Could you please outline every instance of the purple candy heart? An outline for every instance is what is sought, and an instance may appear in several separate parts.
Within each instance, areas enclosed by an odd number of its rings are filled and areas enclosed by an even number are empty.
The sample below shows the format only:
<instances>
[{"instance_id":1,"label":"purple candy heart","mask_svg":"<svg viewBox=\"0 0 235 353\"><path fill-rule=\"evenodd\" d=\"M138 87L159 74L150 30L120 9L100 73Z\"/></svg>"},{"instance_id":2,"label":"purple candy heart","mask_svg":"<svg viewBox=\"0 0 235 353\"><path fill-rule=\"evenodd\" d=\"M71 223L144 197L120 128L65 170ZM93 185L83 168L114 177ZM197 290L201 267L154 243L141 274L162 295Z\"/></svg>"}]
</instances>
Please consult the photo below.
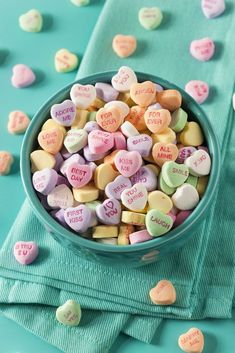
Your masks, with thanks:
<instances>
[{"instance_id":1,"label":"purple candy heart","mask_svg":"<svg viewBox=\"0 0 235 353\"><path fill-rule=\"evenodd\" d=\"M141 183L146 187L147 191L152 191L156 189L157 185L157 178L156 174L152 171L152 169L145 166L141 167L140 168L134 175L130 177L130 180L132 184L133 185L137 183Z\"/></svg>"},{"instance_id":2,"label":"purple candy heart","mask_svg":"<svg viewBox=\"0 0 235 353\"><path fill-rule=\"evenodd\" d=\"M35 189L36 190L44 195L48 195L53 189L56 185L57 184L58 176L57 172L54 169L46 168L45 169L38 171L34 173L32 179L33 185Z\"/></svg>"},{"instance_id":3,"label":"purple candy heart","mask_svg":"<svg viewBox=\"0 0 235 353\"><path fill-rule=\"evenodd\" d=\"M115 101L117 98L119 94L119 92L113 88L110 84L105 83L101 83L99 82L95 84L96 92L98 97L102 99L102 100L106 102Z\"/></svg>"},{"instance_id":4,"label":"purple candy heart","mask_svg":"<svg viewBox=\"0 0 235 353\"><path fill-rule=\"evenodd\" d=\"M57 172L60 168L60 167L64 160L61 154L61 153L58 152L58 153L54 155L56 162L56 163L53 169L55 169Z\"/></svg>"},{"instance_id":5,"label":"purple candy heart","mask_svg":"<svg viewBox=\"0 0 235 353\"><path fill-rule=\"evenodd\" d=\"M142 157L146 157L149 156L152 146L152 139L149 135L145 134L140 134L136 136L132 136L128 137L127 142L127 150L130 151L138 151Z\"/></svg>"},{"instance_id":6,"label":"purple candy heart","mask_svg":"<svg viewBox=\"0 0 235 353\"><path fill-rule=\"evenodd\" d=\"M62 225L67 228L68 228L68 226L66 222L65 223L64 214L65 210L63 209L59 209L61 210L54 210L50 212L51 216Z\"/></svg>"},{"instance_id":7,"label":"purple candy heart","mask_svg":"<svg viewBox=\"0 0 235 353\"><path fill-rule=\"evenodd\" d=\"M93 216L92 212L87 206L83 205L78 205L80 206L67 208L64 213L64 217L65 221L70 228L77 232L85 232L88 228L92 226L93 220Z\"/></svg>"},{"instance_id":8,"label":"purple candy heart","mask_svg":"<svg viewBox=\"0 0 235 353\"><path fill-rule=\"evenodd\" d=\"M186 159L192 155L192 153L196 151L196 148L191 146L187 146L189 147L183 147L179 149L179 153L177 158L176 161L177 163L182 164L183 164Z\"/></svg>"},{"instance_id":9,"label":"purple candy heart","mask_svg":"<svg viewBox=\"0 0 235 353\"><path fill-rule=\"evenodd\" d=\"M107 184L105 188L105 192L108 197L120 200L121 199L121 195L124 190L128 188L131 188L132 185L130 179L121 175L120 175L116 177L114 181Z\"/></svg>"},{"instance_id":10,"label":"purple candy heart","mask_svg":"<svg viewBox=\"0 0 235 353\"><path fill-rule=\"evenodd\" d=\"M85 131L86 129L87 133L89 133L94 130L101 130L101 129L97 122L95 121L89 121L85 124L84 129Z\"/></svg>"},{"instance_id":11,"label":"purple candy heart","mask_svg":"<svg viewBox=\"0 0 235 353\"><path fill-rule=\"evenodd\" d=\"M121 213L121 206L119 201L113 198L114 199L108 198L110 199L106 199L101 205L97 206L96 211L97 216L100 221L105 224L110 225L116 225L120 223Z\"/></svg>"},{"instance_id":12,"label":"purple candy heart","mask_svg":"<svg viewBox=\"0 0 235 353\"><path fill-rule=\"evenodd\" d=\"M68 151L65 147L64 145L60 151L60 153L64 159L67 159L73 155L72 153L68 152Z\"/></svg>"},{"instance_id":13,"label":"purple candy heart","mask_svg":"<svg viewBox=\"0 0 235 353\"><path fill-rule=\"evenodd\" d=\"M96 161L104 158L107 154L107 152L105 153L92 153L90 150L89 146L85 146L87 147L84 147L83 152L85 159L90 162Z\"/></svg>"},{"instance_id":14,"label":"purple candy heart","mask_svg":"<svg viewBox=\"0 0 235 353\"><path fill-rule=\"evenodd\" d=\"M66 99L68 100L66 100L59 104L55 104L51 107L51 111L50 111L52 119L54 120L61 125L68 127L71 126L75 118L76 114L76 107L74 103L70 100Z\"/></svg>"},{"instance_id":15,"label":"purple candy heart","mask_svg":"<svg viewBox=\"0 0 235 353\"><path fill-rule=\"evenodd\" d=\"M65 176L58 175L58 178L56 186L63 184L68 185L66 186L71 187L70 183L68 182L67 178L63 177Z\"/></svg>"},{"instance_id":16,"label":"purple candy heart","mask_svg":"<svg viewBox=\"0 0 235 353\"><path fill-rule=\"evenodd\" d=\"M60 171L62 174L66 176L66 171L70 164L75 163L81 164L81 165L85 164L85 162L84 158L77 153L72 155L61 164Z\"/></svg>"}]
</instances>

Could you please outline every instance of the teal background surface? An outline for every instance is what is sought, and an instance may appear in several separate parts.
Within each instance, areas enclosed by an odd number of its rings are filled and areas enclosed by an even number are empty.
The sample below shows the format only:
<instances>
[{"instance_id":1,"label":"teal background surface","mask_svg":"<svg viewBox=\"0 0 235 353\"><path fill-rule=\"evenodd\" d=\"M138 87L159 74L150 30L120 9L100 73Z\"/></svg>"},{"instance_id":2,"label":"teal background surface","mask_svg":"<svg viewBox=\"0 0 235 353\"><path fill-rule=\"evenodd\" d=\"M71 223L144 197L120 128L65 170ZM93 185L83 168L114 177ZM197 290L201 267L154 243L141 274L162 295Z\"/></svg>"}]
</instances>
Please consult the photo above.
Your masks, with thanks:
<instances>
[{"instance_id":1,"label":"teal background surface","mask_svg":"<svg viewBox=\"0 0 235 353\"><path fill-rule=\"evenodd\" d=\"M2 243L25 197L21 183L19 172L19 156L22 137L10 135L7 131L7 122L9 112L16 109L22 110L32 116L44 101L56 91L75 78L75 72L61 75L54 70L54 53L61 48L66 48L77 54L81 58L86 48L91 33L103 4L104 0L91 0L91 5L83 8L77 8L68 0L12 0L6 1L0 0L0 90L1 94L0 103L0 150L7 150L13 153L15 161L12 173L8 176L0 177L0 244ZM144 351L148 353L157 352L180 352L177 343L177 339L180 334L193 326L199 327L205 334L206 343L204 352L229 353L234 349L233 342L233 337L235 326L235 313L232 320L210 320L197 322L165 320L161 328L160 336L151 345L147 345L121 335L113 348L111 353L123 353L135 351L137 353ZM51 353L60 351L47 344L4 317L0 317L0 353L21 353L38 352ZM36 72L37 81L33 86L20 90L15 89L10 82L12 66L19 63L28 64ZM18 16L32 8L36 8L42 12L44 19L43 31L39 33L25 33L18 27ZM147 6L149 1L143 1L143 6Z\"/></svg>"}]
</instances>

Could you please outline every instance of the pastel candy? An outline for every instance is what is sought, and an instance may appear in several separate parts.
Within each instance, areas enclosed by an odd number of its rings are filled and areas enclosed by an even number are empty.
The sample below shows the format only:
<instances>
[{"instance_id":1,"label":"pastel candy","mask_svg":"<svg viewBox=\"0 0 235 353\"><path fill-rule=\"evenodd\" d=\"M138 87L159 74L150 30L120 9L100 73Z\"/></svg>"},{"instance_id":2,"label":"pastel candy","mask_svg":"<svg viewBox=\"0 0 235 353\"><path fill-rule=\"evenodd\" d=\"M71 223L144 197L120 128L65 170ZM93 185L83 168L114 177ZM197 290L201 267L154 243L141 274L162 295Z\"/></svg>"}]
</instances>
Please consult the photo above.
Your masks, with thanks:
<instances>
[{"instance_id":1,"label":"pastel candy","mask_svg":"<svg viewBox=\"0 0 235 353\"><path fill-rule=\"evenodd\" d=\"M31 168L32 173L37 172L35 171L41 170L45 168L54 168L54 167L56 163L55 157L49 153L43 150L35 150L30 154Z\"/></svg>"},{"instance_id":2,"label":"pastel candy","mask_svg":"<svg viewBox=\"0 0 235 353\"><path fill-rule=\"evenodd\" d=\"M113 39L112 46L114 51L119 57L123 58L128 57L134 53L136 49L137 45L136 39L134 36L130 35L125 35L117 34Z\"/></svg>"},{"instance_id":3,"label":"pastel candy","mask_svg":"<svg viewBox=\"0 0 235 353\"><path fill-rule=\"evenodd\" d=\"M31 241L29 242L19 241L15 243L13 253L14 251L14 256L19 263L23 265L28 265L30 264L37 258L39 251L37 244L35 242Z\"/></svg>"},{"instance_id":4,"label":"pastel candy","mask_svg":"<svg viewBox=\"0 0 235 353\"><path fill-rule=\"evenodd\" d=\"M97 206L96 211L97 216L100 221L104 224L111 225L117 225L120 223L121 213L121 206L119 201L113 198L107 198L101 205Z\"/></svg>"},{"instance_id":5,"label":"pastel candy","mask_svg":"<svg viewBox=\"0 0 235 353\"><path fill-rule=\"evenodd\" d=\"M91 202L97 200L99 196L99 189L92 183L87 184L87 185L80 189L73 188L73 195L75 200L82 203L87 202Z\"/></svg>"},{"instance_id":6,"label":"pastel candy","mask_svg":"<svg viewBox=\"0 0 235 353\"><path fill-rule=\"evenodd\" d=\"M121 101L111 101L107 103L106 103L104 107L107 108L113 107L118 108L121 114L122 119L124 119L129 113L130 109L129 107L125 102Z\"/></svg>"},{"instance_id":7,"label":"pastel candy","mask_svg":"<svg viewBox=\"0 0 235 353\"><path fill-rule=\"evenodd\" d=\"M73 102L76 106L77 107L81 109L85 109L89 107L92 104L96 97L96 90L94 86L92 85L88 85L74 84L71 89L70 92L70 96Z\"/></svg>"},{"instance_id":8,"label":"pastel candy","mask_svg":"<svg viewBox=\"0 0 235 353\"><path fill-rule=\"evenodd\" d=\"M47 119L43 125L42 126L41 130L50 130L56 128L61 130L64 136L66 135L66 128L55 121L56 120L51 119Z\"/></svg>"},{"instance_id":9,"label":"pastel candy","mask_svg":"<svg viewBox=\"0 0 235 353\"><path fill-rule=\"evenodd\" d=\"M80 304L73 300L67 300L63 305L57 308L56 313L56 318L61 324L69 326L77 326L79 323L81 319L81 309Z\"/></svg>"},{"instance_id":10,"label":"pastel candy","mask_svg":"<svg viewBox=\"0 0 235 353\"><path fill-rule=\"evenodd\" d=\"M130 210L135 211L142 210L146 207L147 199L148 195L146 187L141 183L135 183L131 188L127 189L126 189L122 192L121 197L122 204Z\"/></svg>"},{"instance_id":11,"label":"pastel candy","mask_svg":"<svg viewBox=\"0 0 235 353\"><path fill-rule=\"evenodd\" d=\"M121 224L119 228L118 238L117 241L118 245L128 245L130 242L129 235L134 232L134 226L129 224Z\"/></svg>"},{"instance_id":12,"label":"pastel candy","mask_svg":"<svg viewBox=\"0 0 235 353\"><path fill-rule=\"evenodd\" d=\"M130 91L130 95L133 101L137 104L142 107L146 107L152 103L155 98L156 92L156 86L150 81L144 81L146 82L132 84Z\"/></svg>"},{"instance_id":13,"label":"pastel candy","mask_svg":"<svg viewBox=\"0 0 235 353\"><path fill-rule=\"evenodd\" d=\"M127 142L127 147L128 151L138 151L142 157L147 157L150 153L152 146L152 139L149 135L145 134L140 134L136 136L132 136L128 137Z\"/></svg>"},{"instance_id":14,"label":"pastel candy","mask_svg":"<svg viewBox=\"0 0 235 353\"><path fill-rule=\"evenodd\" d=\"M151 134L152 140L153 138L153 143L159 143L157 142L169 144L171 143L175 144L176 140L176 134L171 128L167 127L162 133L159 133Z\"/></svg>"},{"instance_id":15,"label":"pastel candy","mask_svg":"<svg viewBox=\"0 0 235 353\"><path fill-rule=\"evenodd\" d=\"M142 132L143 131L147 129L144 117L145 112L145 108L137 106L132 106L130 109L129 115L125 118L125 121L129 121L132 125L136 127L137 130Z\"/></svg>"},{"instance_id":16,"label":"pastel candy","mask_svg":"<svg viewBox=\"0 0 235 353\"><path fill-rule=\"evenodd\" d=\"M120 150L115 157L115 164L118 171L125 177L129 177L135 174L142 164L142 160L141 156L138 152L134 151L130 152L124 150Z\"/></svg>"},{"instance_id":17,"label":"pastel candy","mask_svg":"<svg viewBox=\"0 0 235 353\"><path fill-rule=\"evenodd\" d=\"M32 179L34 188L39 192L45 195L48 195L57 184L58 179L58 175L56 171L53 169L46 168L42 170L35 172Z\"/></svg>"},{"instance_id":18,"label":"pastel candy","mask_svg":"<svg viewBox=\"0 0 235 353\"><path fill-rule=\"evenodd\" d=\"M85 146L83 150L84 157L87 161L91 162L96 161L103 159L106 155L108 153L93 153L90 151L89 146Z\"/></svg>"},{"instance_id":19,"label":"pastel candy","mask_svg":"<svg viewBox=\"0 0 235 353\"><path fill-rule=\"evenodd\" d=\"M105 190L105 194L110 198L114 198L120 201L122 192L126 189L131 188L131 183L130 179L125 177L121 175L119 175L111 182L106 185Z\"/></svg>"},{"instance_id":20,"label":"pastel candy","mask_svg":"<svg viewBox=\"0 0 235 353\"><path fill-rule=\"evenodd\" d=\"M62 163L60 167L60 172L64 175L66 175L67 168L68 168L70 164L77 163L81 165L81 164L85 164L85 162L84 158L77 153L72 155Z\"/></svg>"},{"instance_id":21,"label":"pastel candy","mask_svg":"<svg viewBox=\"0 0 235 353\"><path fill-rule=\"evenodd\" d=\"M47 199L48 205L53 209L61 208L66 209L73 206L74 201L72 193L68 186L64 184L62 184L57 186L48 194Z\"/></svg>"},{"instance_id":22,"label":"pastel candy","mask_svg":"<svg viewBox=\"0 0 235 353\"><path fill-rule=\"evenodd\" d=\"M179 149L178 158L177 156L176 162L181 164L184 163L185 160L192 155L192 153L196 151L196 148L191 146L187 146L189 147L183 147Z\"/></svg>"},{"instance_id":23,"label":"pastel candy","mask_svg":"<svg viewBox=\"0 0 235 353\"><path fill-rule=\"evenodd\" d=\"M119 127L122 124L123 120L120 112L118 108L112 107L106 107L99 109L96 116L96 120L100 127L104 130L110 132L115 132Z\"/></svg>"},{"instance_id":24,"label":"pastel candy","mask_svg":"<svg viewBox=\"0 0 235 353\"><path fill-rule=\"evenodd\" d=\"M39 133L38 138L38 142L40 146L43 150L52 154L57 154L60 150L62 146L64 138L64 136L61 130L56 128L49 130L43 130Z\"/></svg>"},{"instance_id":25,"label":"pastel candy","mask_svg":"<svg viewBox=\"0 0 235 353\"><path fill-rule=\"evenodd\" d=\"M85 109L81 109L77 108L76 111L76 115L74 120L71 126L71 128L79 129L83 129L85 126L89 118L89 111Z\"/></svg>"},{"instance_id":26,"label":"pastel candy","mask_svg":"<svg viewBox=\"0 0 235 353\"><path fill-rule=\"evenodd\" d=\"M92 232L92 238L96 239L109 238L117 238L118 236L118 228L117 226L109 225L98 225L100 226L93 227Z\"/></svg>"},{"instance_id":27,"label":"pastel candy","mask_svg":"<svg viewBox=\"0 0 235 353\"><path fill-rule=\"evenodd\" d=\"M157 185L157 178L155 174L151 168L149 168L146 166L142 166L135 174L130 177L130 180L132 184L133 185L137 183L141 183L142 184L146 187L147 191L152 191L156 189Z\"/></svg>"},{"instance_id":28,"label":"pastel candy","mask_svg":"<svg viewBox=\"0 0 235 353\"><path fill-rule=\"evenodd\" d=\"M201 104L208 98L209 92L209 87L207 83L203 81L199 80L191 80L193 81L189 81L185 86L185 90L197 103Z\"/></svg>"},{"instance_id":29,"label":"pastel candy","mask_svg":"<svg viewBox=\"0 0 235 353\"><path fill-rule=\"evenodd\" d=\"M62 209L58 210L54 210L50 212L51 216L59 223L65 227L68 228L66 221L65 223L64 214L64 210Z\"/></svg>"},{"instance_id":30,"label":"pastel candy","mask_svg":"<svg viewBox=\"0 0 235 353\"><path fill-rule=\"evenodd\" d=\"M182 143L186 146L192 146L196 147L202 145L204 140L203 133L200 126L197 122L191 121L187 123L184 129L180 134L180 136L179 138L181 143Z\"/></svg>"},{"instance_id":31,"label":"pastel candy","mask_svg":"<svg viewBox=\"0 0 235 353\"><path fill-rule=\"evenodd\" d=\"M66 127L71 126L75 118L76 114L76 107L74 103L70 100L66 99L68 100L66 100L59 104L54 104L51 108L51 112L50 110L51 116L55 121L61 125L66 126Z\"/></svg>"},{"instance_id":32,"label":"pastel candy","mask_svg":"<svg viewBox=\"0 0 235 353\"><path fill-rule=\"evenodd\" d=\"M13 134L20 134L26 131L27 128L30 122L30 120L29 118L24 112L20 111L12 111L9 115L9 119L7 127L9 132Z\"/></svg>"},{"instance_id":33,"label":"pastel candy","mask_svg":"<svg viewBox=\"0 0 235 353\"><path fill-rule=\"evenodd\" d=\"M168 232L172 228L173 224L173 221L171 217L158 210L154 209L148 211L146 217L146 226L149 233L151 236L156 237L163 235Z\"/></svg>"},{"instance_id":34,"label":"pastel candy","mask_svg":"<svg viewBox=\"0 0 235 353\"><path fill-rule=\"evenodd\" d=\"M196 207L199 201L199 195L196 189L196 188L189 184L185 183L186 184L181 185L172 196L172 199L174 206L180 210L190 210Z\"/></svg>"},{"instance_id":35,"label":"pastel candy","mask_svg":"<svg viewBox=\"0 0 235 353\"><path fill-rule=\"evenodd\" d=\"M204 345L204 337L200 329L196 328L191 328L185 333L179 336L178 343L179 347L185 352L190 353L200 353L203 351Z\"/></svg>"},{"instance_id":36,"label":"pastel candy","mask_svg":"<svg viewBox=\"0 0 235 353\"><path fill-rule=\"evenodd\" d=\"M87 133L91 133L89 132L96 130L101 130L100 126L99 125L96 121L89 121L85 124L84 129L85 131L86 129Z\"/></svg>"},{"instance_id":37,"label":"pastel candy","mask_svg":"<svg viewBox=\"0 0 235 353\"><path fill-rule=\"evenodd\" d=\"M92 170L90 166L88 165L81 165L75 162L69 165L66 171L66 175L69 182L74 188L80 188L88 184L92 177Z\"/></svg>"},{"instance_id":38,"label":"pastel candy","mask_svg":"<svg viewBox=\"0 0 235 353\"><path fill-rule=\"evenodd\" d=\"M117 150L122 150L127 148L127 143L125 137L120 131L117 131L113 133L114 141L114 148Z\"/></svg>"},{"instance_id":39,"label":"pastel candy","mask_svg":"<svg viewBox=\"0 0 235 353\"><path fill-rule=\"evenodd\" d=\"M111 182L115 180L115 179L119 174L112 166L111 164L105 163L101 163L96 169L94 175L94 179L96 187L101 190L105 190L106 185Z\"/></svg>"},{"instance_id":40,"label":"pastel candy","mask_svg":"<svg viewBox=\"0 0 235 353\"><path fill-rule=\"evenodd\" d=\"M121 220L124 224L125 223L138 226L145 226L145 221L146 215L141 213L134 212L128 211L123 211L122 213Z\"/></svg>"},{"instance_id":41,"label":"pastel candy","mask_svg":"<svg viewBox=\"0 0 235 353\"><path fill-rule=\"evenodd\" d=\"M200 149L200 150L195 151L191 156L186 159L184 163L188 168L190 173L195 176L204 176L209 174L210 173L211 165L211 159L209 155L206 151Z\"/></svg>"},{"instance_id":42,"label":"pastel candy","mask_svg":"<svg viewBox=\"0 0 235 353\"><path fill-rule=\"evenodd\" d=\"M165 214L168 214L172 208L173 206L173 204L170 197L162 192L158 190L157 190L150 192L148 195L148 208L149 210L153 209L158 210Z\"/></svg>"},{"instance_id":43,"label":"pastel candy","mask_svg":"<svg viewBox=\"0 0 235 353\"><path fill-rule=\"evenodd\" d=\"M183 130L187 121L188 114L181 108L178 109L172 113L170 125L169 125L171 129L172 129L176 132L179 132Z\"/></svg>"},{"instance_id":44,"label":"pastel candy","mask_svg":"<svg viewBox=\"0 0 235 353\"><path fill-rule=\"evenodd\" d=\"M199 177L198 180L196 188L200 196L202 196L205 192L208 182L209 179L208 176L202 176L204 177Z\"/></svg>"},{"instance_id":45,"label":"pastel candy","mask_svg":"<svg viewBox=\"0 0 235 353\"><path fill-rule=\"evenodd\" d=\"M40 12L39 11L35 9L32 9L27 12L28 13L22 14L19 18L19 25L21 29L27 32L40 32L42 28L43 23L43 19Z\"/></svg>"},{"instance_id":46,"label":"pastel candy","mask_svg":"<svg viewBox=\"0 0 235 353\"><path fill-rule=\"evenodd\" d=\"M209 19L217 17L225 11L225 1L223 0L201 0L201 7L204 14Z\"/></svg>"},{"instance_id":47,"label":"pastel candy","mask_svg":"<svg viewBox=\"0 0 235 353\"><path fill-rule=\"evenodd\" d=\"M154 159L156 163L160 166L164 165L165 162L170 161L175 161L178 155L178 149L176 145L171 143L167 144L168 143L163 143L159 142L153 145L152 154Z\"/></svg>"},{"instance_id":48,"label":"pastel candy","mask_svg":"<svg viewBox=\"0 0 235 353\"><path fill-rule=\"evenodd\" d=\"M174 223L174 227L176 227L183 223L185 220L186 219L187 219L192 212L193 211L180 211L176 216L175 222Z\"/></svg>"},{"instance_id":49,"label":"pastel candy","mask_svg":"<svg viewBox=\"0 0 235 353\"><path fill-rule=\"evenodd\" d=\"M111 133L97 130L93 130L95 131L90 132L88 136L88 144L89 148L92 153L103 153L107 152L113 148L114 144L114 138L112 134Z\"/></svg>"},{"instance_id":50,"label":"pastel candy","mask_svg":"<svg viewBox=\"0 0 235 353\"><path fill-rule=\"evenodd\" d=\"M75 153L79 151L87 145L88 141L88 136L87 132L83 129L72 129L67 132L67 134L64 140L64 145L68 151L68 152L73 153Z\"/></svg>"},{"instance_id":51,"label":"pastel candy","mask_svg":"<svg viewBox=\"0 0 235 353\"><path fill-rule=\"evenodd\" d=\"M12 156L9 152L5 151L0 151L0 175L5 175L9 173L11 169L11 164L12 166L13 160L14 160Z\"/></svg>"},{"instance_id":52,"label":"pastel candy","mask_svg":"<svg viewBox=\"0 0 235 353\"><path fill-rule=\"evenodd\" d=\"M158 92L157 93L157 103L158 103L163 107L161 108L167 109L170 111L174 111L181 107L182 101L182 97L179 91L172 89L168 89Z\"/></svg>"},{"instance_id":53,"label":"pastel candy","mask_svg":"<svg viewBox=\"0 0 235 353\"><path fill-rule=\"evenodd\" d=\"M72 53L68 50L63 48L56 52L55 57L55 68L57 72L62 73L70 72L76 69L78 65L78 56L73 53Z\"/></svg>"},{"instance_id":54,"label":"pastel candy","mask_svg":"<svg viewBox=\"0 0 235 353\"><path fill-rule=\"evenodd\" d=\"M102 244L111 245L118 245L118 239L116 238L97 238L96 241L97 242Z\"/></svg>"},{"instance_id":55,"label":"pastel candy","mask_svg":"<svg viewBox=\"0 0 235 353\"><path fill-rule=\"evenodd\" d=\"M207 61L211 59L214 54L215 48L214 42L209 38L204 38L196 40L195 40L191 42L190 47L190 52L192 56L198 60L203 61Z\"/></svg>"},{"instance_id":56,"label":"pastel candy","mask_svg":"<svg viewBox=\"0 0 235 353\"><path fill-rule=\"evenodd\" d=\"M69 187L70 187L70 183L68 182L67 178L63 176L58 174L58 178L57 181L56 186L59 185L64 184L68 186Z\"/></svg>"},{"instance_id":57,"label":"pastel candy","mask_svg":"<svg viewBox=\"0 0 235 353\"><path fill-rule=\"evenodd\" d=\"M160 305L170 305L175 303L176 299L176 291L172 283L173 282L171 282L167 280L160 280L155 287L151 289L149 293L151 301L155 304Z\"/></svg>"},{"instance_id":58,"label":"pastel candy","mask_svg":"<svg viewBox=\"0 0 235 353\"><path fill-rule=\"evenodd\" d=\"M130 68L126 66L122 66L118 71L118 73L117 74L113 76L111 81L114 88L116 90L120 92L126 92L130 90L132 84L137 83L137 78L133 70Z\"/></svg>"},{"instance_id":59,"label":"pastel candy","mask_svg":"<svg viewBox=\"0 0 235 353\"><path fill-rule=\"evenodd\" d=\"M165 109L156 110L151 108L152 109L147 109L144 115L145 121L148 128L151 132L156 133L160 133L164 131L167 128L171 121L171 116L169 111Z\"/></svg>"},{"instance_id":60,"label":"pastel candy","mask_svg":"<svg viewBox=\"0 0 235 353\"><path fill-rule=\"evenodd\" d=\"M73 229L74 231L79 232L84 232L90 227L91 227L94 221L94 213L86 206L82 204L76 207L67 207L64 213L64 218L69 227Z\"/></svg>"},{"instance_id":61,"label":"pastel candy","mask_svg":"<svg viewBox=\"0 0 235 353\"><path fill-rule=\"evenodd\" d=\"M178 164L174 162L165 162L163 166L162 167L162 176L166 184L170 187L174 188L179 186L183 184L187 179L189 175L189 169L186 165L182 164Z\"/></svg>"},{"instance_id":62,"label":"pastel candy","mask_svg":"<svg viewBox=\"0 0 235 353\"><path fill-rule=\"evenodd\" d=\"M147 241L152 240L152 236L149 234L147 230L139 230L141 231L134 232L129 235L130 243L133 244L141 243Z\"/></svg>"},{"instance_id":63,"label":"pastel candy","mask_svg":"<svg viewBox=\"0 0 235 353\"><path fill-rule=\"evenodd\" d=\"M198 177L191 175L190 174L186 181L186 183L188 183L195 187L196 189L198 181Z\"/></svg>"},{"instance_id":64,"label":"pastel candy","mask_svg":"<svg viewBox=\"0 0 235 353\"><path fill-rule=\"evenodd\" d=\"M132 125L129 121L125 121L121 126L120 129L124 136L129 137L135 136L139 135L139 133L137 129L136 129L134 125Z\"/></svg>"},{"instance_id":65,"label":"pastel candy","mask_svg":"<svg viewBox=\"0 0 235 353\"><path fill-rule=\"evenodd\" d=\"M97 82L95 85L97 96L101 98L104 102L108 102L116 100L118 96L119 92L109 84L107 83Z\"/></svg>"},{"instance_id":66,"label":"pastel candy","mask_svg":"<svg viewBox=\"0 0 235 353\"><path fill-rule=\"evenodd\" d=\"M36 77L33 71L27 66L23 64L18 64L13 67L13 74L11 80L12 85L16 88L22 88L26 87L30 85L35 81Z\"/></svg>"},{"instance_id":67,"label":"pastel candy","mask_svg":"<svg viewBox=\"0 0 235 353\"><path fill-rule=\"evenodd\" d=\"M73 4L80 7L81 6L85 6L89 4L90 2L90 0L70 0Z\"/></svg>"},{"instance_id":68,"label":"pastel candy","mask_svg":"<svg viewBox=\"0 0 235 353\"><path fill-rule=\"evenodd\" d=\"M161 24L163 17L162 11L157 7L154 7L150 8L144 7L139 10L139 14L138 15L140 24L146 29L148 30L152 30L156 28Z\"/></svg>"},{"instance_id":69,"label":"pastel candy","mask_svg":"<svg viewBox=\"0 0 235 353\"><path fill-rule=\"evenodd\" d=\"M162 176L162 173L160 173L158 181L159 181L158 183L158 187L161 191L167 195L171 195L177 190L173 187L171 187L166 184Z\"/></svg>"}]
</instances>

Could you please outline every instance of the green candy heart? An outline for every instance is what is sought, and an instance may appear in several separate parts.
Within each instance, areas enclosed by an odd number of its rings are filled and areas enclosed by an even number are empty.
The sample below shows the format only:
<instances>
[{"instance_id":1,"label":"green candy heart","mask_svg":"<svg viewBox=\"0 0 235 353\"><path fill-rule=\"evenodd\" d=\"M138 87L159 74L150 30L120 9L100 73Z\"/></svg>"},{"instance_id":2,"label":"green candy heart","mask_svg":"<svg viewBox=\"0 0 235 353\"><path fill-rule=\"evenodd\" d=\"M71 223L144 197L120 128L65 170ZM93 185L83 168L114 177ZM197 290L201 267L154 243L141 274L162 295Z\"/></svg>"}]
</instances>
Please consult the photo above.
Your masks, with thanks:
<instances>
[{"instance_id":1,"label":"green candy heart","mask_svg":"<svg viewBox=\"0 0 235 353\"><path fill-rule=\"evenodd\" d=\"M198 177L191 175L189 175L188 180L187 178L186 183L190 184L196 188L198 181Z\"/></svg>"},{"instance_id":2,"label":"green candy heart","mask_svg":"<svg viewBox=\"0 0 235 353\"><path fill-rule=\"evenodd\" d=\"M146 222L147 231L154 237L157 237L169 232L173 225L173 221L171 217L158 210L154 209L151 210L147 212L145 223Z\"/></svg>"},{"instance_id":3,"label":"green candy heart","mask_svg":"<svg viewBox=\"0 0 235 353\"><path fill-rule=\"evenodd\" d=\"M179 132L183 130L186 124L188 115L183 109L180 108L178 109L172 113L172 115L171 119L170 128L176 132Z\"/></svg>"},{"instance_id":4,"label":"green candy heart","mask_svg":"<svg viewBox=\"0 0 235 353\"><path fill-rule=\"evenodd\" d=\"M139 10L139 21L142 26L146 29L148 30L152 30L156 28L161 24L163 17L161 10L157 7L154 7L150 8L144 7Z\"/></svg>"},{"instance_id":5,"label":"green candy heart","mask_svg":"<svg viewBox=\"0 0 235 353\"><path fill-rule=\"evenodd\" d=\"M168 195L172 195L176 190L176 188L169 187L165 182L162 176L162 173L160 173L158 180L159 185L158 185L161 191Z\"/></svg>"},{"instance_id":6,"label":"green candy heart","mask_svg":"<svg viewBox=\"0 0 235 353\"><path fill-rule=\"evenodd\" d=\"M73 326L77 326L79 323L81 319L81 308L79 304L76 301L72 300L68 300L61 306L57 308L56 313L56 317L58 321L64 325Z\"/></svg>"},{"instance_id":7,"label":"green candy heart","mask_svg":"<svg viewBox=\"0 0 235 353\"><path fill-rule=\"evenodd\" d=\"M174 188L175 188L183 184L187 179L189 175L189 170L187 166L183 164L179 164L175 162L169 161L168 161L163 164L162 169L162 176L165 182L169 187Z\"/></svg>"}]
</instances>

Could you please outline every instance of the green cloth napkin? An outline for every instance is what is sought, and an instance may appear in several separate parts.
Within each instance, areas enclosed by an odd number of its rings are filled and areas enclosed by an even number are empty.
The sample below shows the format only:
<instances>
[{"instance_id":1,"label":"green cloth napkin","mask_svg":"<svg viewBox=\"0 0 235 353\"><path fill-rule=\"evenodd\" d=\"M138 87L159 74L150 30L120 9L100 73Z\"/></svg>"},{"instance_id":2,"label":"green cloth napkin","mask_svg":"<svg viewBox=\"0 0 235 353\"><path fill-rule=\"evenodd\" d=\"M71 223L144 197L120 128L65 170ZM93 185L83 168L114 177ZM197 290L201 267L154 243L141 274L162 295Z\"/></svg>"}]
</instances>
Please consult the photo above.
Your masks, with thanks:
<instances>
[{"instance_id":1,"label":"green cloth napkin","mask_svg":"<svg viewBox=\"0 0 235 353\"><path fill-rule=\"evenodd\" d=\"M230 318L235 292L235 225L233 196L235 191L233 179L235 171L235 162L233 156L235 145L235 130L233 126L233 112L231 106L231 97L234 90L234 66L233 61L235 49L232 45L235 28L235 19L232 12L232 5L221 17L211 20L206 19L200 10L200 1L191 3L185 0L176 3L172 0L165 2L154 0L145 1L137 0L107 0L106 4L97 24L78 73L78 77L127 65L137 70L158 75L183 87L188 80L195 79L205 80L210 85L211 94L204 106L206 113L217 131L221 147L223 162L219 185L212 205L206 218L192 239L180 250L166 257L157 263L136 269L118 269L88 262L76 256L56 243L33 214L27 200L24 204L0 252L0 310L8 317L16 321L35 334L67 353L107 353L120 331L146 342L150 342L156 332L162 318L189 318L194 319L207 317ZM177 302L172 306L162 307L152 305L148 296L149 289L161 278L168 278L174 283L177 293ZM69 299L74 299L80 302L83 310L82 322L78 327L72 328L62 326L55 320L55 309ZM21 266L13 259L12 250L14 243L19 240L35 240L40 248L40 254L36 262L29 266ZM190 56L188 48L192 40L209 36L216 43L216 53L212 60L206 63L199 62ZM118 33L135 35L138 42L137 52L131 57L126 59L120 59L113 53L111 45L113 36ZM164 14L164 20L160 27L153 31L148 31L141 27L138 21L138 10L144 6L159 6Z\"/></svg>"}]
</instances>

